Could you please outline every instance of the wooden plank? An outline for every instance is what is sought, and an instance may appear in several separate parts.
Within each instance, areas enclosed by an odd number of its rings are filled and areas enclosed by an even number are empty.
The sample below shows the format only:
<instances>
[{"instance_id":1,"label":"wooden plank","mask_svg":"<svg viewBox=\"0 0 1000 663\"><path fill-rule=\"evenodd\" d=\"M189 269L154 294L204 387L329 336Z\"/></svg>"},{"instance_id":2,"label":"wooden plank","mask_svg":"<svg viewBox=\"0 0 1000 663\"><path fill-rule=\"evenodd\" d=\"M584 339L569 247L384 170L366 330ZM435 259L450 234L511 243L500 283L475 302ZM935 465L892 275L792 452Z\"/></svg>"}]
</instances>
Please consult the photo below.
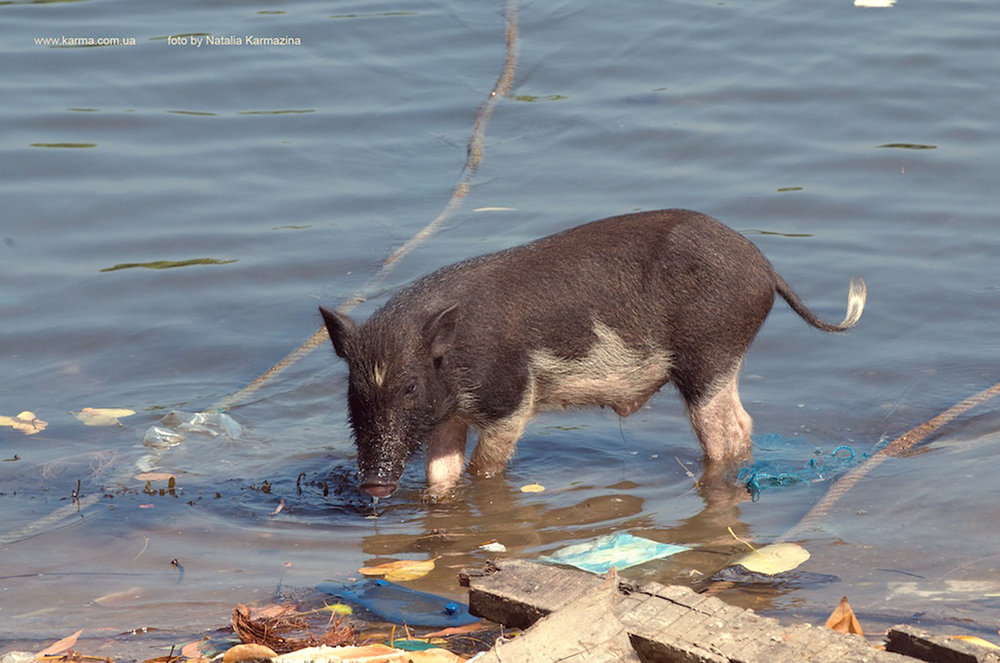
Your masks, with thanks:
<instances>
[{"instance_id":1,"label":"wooden plank","mask_svg":"<svg viewBox=\"0 0 1000 663\"><path fill-rule=\"evenodd\" d=\"M563 607L582 592L596 590L603 582L598 576L568 569L511 559L506 559L492 564L481 572L466 570L460 576L460 584L477 588L469 594L469 608L471 613L514 628L526 629L543 617Z\"/></svg>"},{"instance_id":2,"label":"wooden plank","mask_svg":"<svg viewBox=\"0 0 1000 663\"><path fill-rule=\"evenodd\" d=\"M886 645L887 650L933 663L1000 663L1000 651L962 640L932 635L913 626L900 625L893 627L888 631Z\"/></svg>"},{"instance_id":3,"label":"wooden plank","mask_svg":"<svg viewBox=\"0 0 1000 663\"><path fill-rule=\"evenodd\" d=\"M496 643L490 651L476 658L484 663L531 663L563 661L578 663L641 663L632 645L628 633L614 611L620 599L617 576L612 575L594 590L586 590L569 601L565 606L544 617L523 634L511 640Z\"/></svg>"},{"instance_id":4,"label":"wooden plank","mask_svg":"<svg viewBox=\"0 0 1000 663\"><path fill-rule=\"evenodd\" d=\"M878 650L859 637L840 634L829 629L802 624L786 627L775 620L726 603L713 596L698 594L689 588L648 583L638 587L625 582L619 585L623 595L613 609L627 631L632 645L643 663L915 663L913 658ZM518 628L527 628L542 616L556 612L576 597L590 593L596 598L602 581L599 577L579 571L532 562L506 559L493 562L483 572L467 571L460 576L470 590L469 603L472 614Z\"/></svg>"}]
</instances>

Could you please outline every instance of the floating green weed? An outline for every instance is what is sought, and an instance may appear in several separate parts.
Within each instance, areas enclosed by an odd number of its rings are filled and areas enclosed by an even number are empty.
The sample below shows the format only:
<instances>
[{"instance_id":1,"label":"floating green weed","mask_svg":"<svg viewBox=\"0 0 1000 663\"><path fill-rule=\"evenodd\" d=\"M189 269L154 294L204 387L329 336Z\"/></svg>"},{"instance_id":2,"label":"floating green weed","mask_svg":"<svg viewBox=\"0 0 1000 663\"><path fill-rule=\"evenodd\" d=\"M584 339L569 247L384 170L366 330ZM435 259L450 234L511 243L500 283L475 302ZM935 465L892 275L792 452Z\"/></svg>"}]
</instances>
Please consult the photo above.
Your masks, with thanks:
<instances>
[{"instance_id":1,"label":"floating green weed","mask_svg":"<svg viewBox=\"0 0 1000 663\"><path fill-rule=\"evenodd\" d=\"M157 261L142 263L129 263L119 264L112 267L101 269L100 272L110 272L125 269L137 268L154 269L166 269L196 265L219 265L237 262L237 259L227 260L222 260L207 258L200 258L181 261Z\"/></svg>"}]
</instances>

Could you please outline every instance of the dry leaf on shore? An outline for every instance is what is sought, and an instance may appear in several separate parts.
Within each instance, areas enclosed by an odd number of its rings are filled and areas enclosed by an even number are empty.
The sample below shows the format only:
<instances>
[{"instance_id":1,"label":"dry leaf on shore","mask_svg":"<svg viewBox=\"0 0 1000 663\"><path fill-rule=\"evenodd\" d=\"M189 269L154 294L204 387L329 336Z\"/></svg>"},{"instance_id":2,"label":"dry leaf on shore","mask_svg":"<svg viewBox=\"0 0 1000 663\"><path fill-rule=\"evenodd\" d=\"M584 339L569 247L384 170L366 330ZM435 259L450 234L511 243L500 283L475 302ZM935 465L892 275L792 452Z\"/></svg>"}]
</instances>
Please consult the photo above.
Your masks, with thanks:
<instances>
[{"instance_id":1,"label":"dry leaf on shore","mask_svg":"<svg viewBox=\"0 0 1000 663\"><path fill-rule=\"evenodd\" d=\"M833 630L841 633L863 635L861 626L848 602L847 597L842 597L841 601L828 619L825 625Z\"/></svg>"}]
</instances>

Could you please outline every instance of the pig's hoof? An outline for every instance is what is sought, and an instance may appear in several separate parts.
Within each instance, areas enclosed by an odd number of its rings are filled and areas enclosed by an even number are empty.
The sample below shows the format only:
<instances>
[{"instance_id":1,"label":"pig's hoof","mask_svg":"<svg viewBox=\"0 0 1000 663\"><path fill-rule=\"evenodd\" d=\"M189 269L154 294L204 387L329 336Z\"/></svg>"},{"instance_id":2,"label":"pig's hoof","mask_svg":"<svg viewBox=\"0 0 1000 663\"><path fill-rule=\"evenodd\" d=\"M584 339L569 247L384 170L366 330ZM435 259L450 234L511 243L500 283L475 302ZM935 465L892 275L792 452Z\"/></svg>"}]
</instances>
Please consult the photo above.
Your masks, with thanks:
<instances>
[{"instance_id":1,"label":"pig's hoof","mask_svg":"<svg viewBox=\"0 0 1000 663\"><path fill-rule=\"evenodd\" d=\"M461 482L436 485L429 485L422 495L422 501L432 503L448 502L454 500L461 484Z\"/></svg>"}]
</instances>

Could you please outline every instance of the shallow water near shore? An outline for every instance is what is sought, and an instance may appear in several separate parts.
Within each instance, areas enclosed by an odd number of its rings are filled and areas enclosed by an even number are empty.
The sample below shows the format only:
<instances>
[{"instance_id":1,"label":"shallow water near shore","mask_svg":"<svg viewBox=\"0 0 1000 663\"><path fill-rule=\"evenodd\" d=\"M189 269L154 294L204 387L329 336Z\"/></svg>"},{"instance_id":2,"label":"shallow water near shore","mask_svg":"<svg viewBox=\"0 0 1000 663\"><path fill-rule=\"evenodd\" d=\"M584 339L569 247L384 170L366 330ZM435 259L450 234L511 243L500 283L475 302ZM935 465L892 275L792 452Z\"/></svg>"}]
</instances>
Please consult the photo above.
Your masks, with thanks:
<instances>
[{"instance_id":1,"label":"shallow water near shore","mask_svg":"<svg viewBox=\"0 0 1000 663\"><path fill-rule=\"evenodd\" d=\"M347 580L372 561L437 558L435 570L411 586L460 599L455 573L496 556L479 547L495 539L513 556L534 557L619 529L695 550L624 571L626 577L697 585L744 548L728 531L758 546L783 536L847 468L830 461L846 445L859 463L882 444L1000 379L1000 278L996 183L1000 167L1000 72L992 58L1000 16L987 0L864 8L850 2L526 3L519 11L519 60L511 94L499 101L485 134L485 157L454 217L394 268L353 313L364 318L400 287L438 267L612 214L669 207L697 208L748 235L812 308L830 321L842 318L850 278L864 276L870 296L861 323L847 335L829 336L809 328L779 300L747 357L740 389L757 434L756 464L795 478L738 504L707 506L692 477L701 474L700 452L672 386L626 420L602 410L546 413L531 424L505 477L463 484L454 502L434 504L421 500L422 470L414 461L398 494L375 505L354 487L354 459L344 410L346 369L325 344L226 412L242 429L235 435L191 435L180 444L152 451L142 436L168 413L209 410L284 358L320 326L317 305L335 306L364 290L384 259L438 216L461 177L472 123L504 65L504 17L501 3L144 2L0 2L1 71L0 134L0 416L30 411L49 425L34 436L0 426L0 649L35 648L81 629L85 653L142 659L227 624L233 607L327 580ZM845 594L868 631L908 620L938 632L996 636L1000 593L997 521L1000 492L1000 403L990 401L950 424L905 455L882 464L798 541L813 555L801 570L837 576L840 582L729 589L722 598L785 619L822 623ZM87 407L134 409L118 426L86 427L71 414ZM171 473L176 483L135 479L145 468ZM272 46L246 40L247 36L287 38ZM194 36L227 38L195 46ZM545 492L520 492L535 481Z\"/></svg>"}]
</instances>

